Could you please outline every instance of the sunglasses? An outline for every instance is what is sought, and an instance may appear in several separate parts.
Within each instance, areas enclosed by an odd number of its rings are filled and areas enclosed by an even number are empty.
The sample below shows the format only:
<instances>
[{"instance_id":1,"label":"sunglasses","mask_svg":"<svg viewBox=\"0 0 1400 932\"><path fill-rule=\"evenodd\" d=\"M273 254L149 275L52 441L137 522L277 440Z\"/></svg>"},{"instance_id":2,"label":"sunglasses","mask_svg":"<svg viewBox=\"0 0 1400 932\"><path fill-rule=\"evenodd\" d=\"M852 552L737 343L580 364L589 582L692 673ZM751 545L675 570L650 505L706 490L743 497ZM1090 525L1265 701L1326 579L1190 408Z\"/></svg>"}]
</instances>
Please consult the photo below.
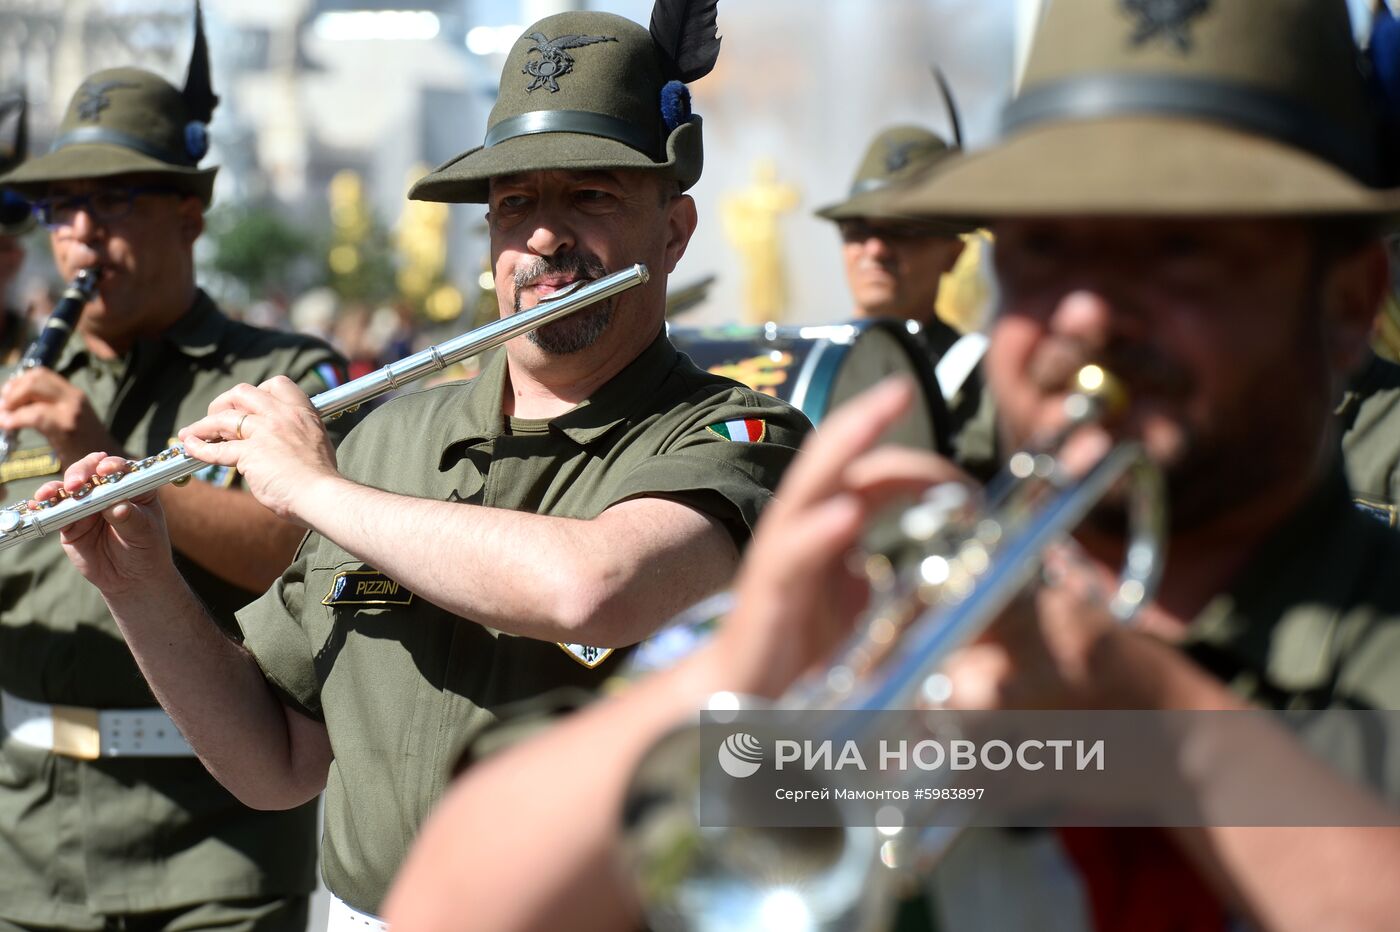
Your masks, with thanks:
<instances>
[{"instance_id":1,"label":"sunglasses","mask_svg":"<svg viewBox=\"0 0 1400 932\"><path fill-rule=\"evenodd\" d=\"M942 235L935 228L911 222L884 220L849 219L839 221L838 226L843 241L850 243L862 243L874 238L890 241L901 241L915 239L924 239Z\"/></svg>"},{"instance_id":2,"label":"sunglasses","mask_svg":"<svg viewBox=\"0 0 1400 932\"><path fill-rule=\"evenodd\" d=\"M94 222L102 224L120 220L130 214L135 200L143 196L177 196L182 193L174 187L153 185L121 188L104 188L87 194L40 198L33 202L33 210L42 225L50 229L55 229L70 226L80 210L85 211Z\"/></svg>"}]
</instances>

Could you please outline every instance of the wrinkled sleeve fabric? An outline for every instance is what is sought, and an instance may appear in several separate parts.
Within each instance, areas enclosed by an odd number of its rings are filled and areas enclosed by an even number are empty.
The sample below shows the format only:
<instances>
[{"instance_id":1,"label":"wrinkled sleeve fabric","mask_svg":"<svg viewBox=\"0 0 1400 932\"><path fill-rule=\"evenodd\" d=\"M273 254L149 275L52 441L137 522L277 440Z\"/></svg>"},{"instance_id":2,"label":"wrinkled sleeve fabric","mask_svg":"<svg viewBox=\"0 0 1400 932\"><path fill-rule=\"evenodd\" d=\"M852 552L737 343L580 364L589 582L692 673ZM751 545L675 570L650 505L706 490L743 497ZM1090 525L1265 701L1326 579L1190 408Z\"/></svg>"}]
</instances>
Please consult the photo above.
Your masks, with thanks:
<instances>
[{"instance_id":1,"label":"wrinkled sleeve fabric","mask_svg":"<svg viewBox=\"0 0 1400 932\"><path fill-rule=\"evenodd\" d=\"M620 479L611 504L638 498L659 497L683 503L722 522L741 550L747 544L761 512L772 497L785 470L797 454L799 446L811 428L806 418L795 408L748 389L734 388L713 394L693 396L678 406L682 416L662 452L641 462Z\"/></svg>"},{"instance_id":2,"label":"wrinkled sleeve fabric","mask_svg":"<svg viewBox=\"0 0 1400 932\"><path fill-rule=\"evenodd\" d=\"M315 653L303 623L303 611L306 589L306 568L309 556L319 541L319 535L311 534L303 543L289 567L267 592L237 613L236 619L242 633L243 645L250 653L268 681L288 704L315 719L321 719L320 686L315 664Z\"/></svg>"}]
</instances>

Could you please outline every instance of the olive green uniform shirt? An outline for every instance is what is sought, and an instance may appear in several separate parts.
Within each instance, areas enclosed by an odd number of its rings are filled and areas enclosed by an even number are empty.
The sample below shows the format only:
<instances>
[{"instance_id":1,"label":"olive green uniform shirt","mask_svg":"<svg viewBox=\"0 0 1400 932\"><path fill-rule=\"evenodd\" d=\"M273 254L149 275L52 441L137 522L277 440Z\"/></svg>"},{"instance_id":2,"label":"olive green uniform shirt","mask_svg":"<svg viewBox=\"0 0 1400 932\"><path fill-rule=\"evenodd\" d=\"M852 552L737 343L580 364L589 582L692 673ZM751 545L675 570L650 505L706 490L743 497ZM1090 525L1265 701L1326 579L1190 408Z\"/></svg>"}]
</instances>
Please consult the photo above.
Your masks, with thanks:
<instances>
[{"instance_id":1,"label":"olive green uniform shirt","mask_svg":"<svg viewBox=\"0 0 1400 932\"><path fill-rule=\"evenodd\" d=\"M27 321L22 314L0 305L0 365L12 365L17 362L27 345L28 329Z\"/></svg>"},{"instance_id":2,"label":"olive green uniform shirt","mask_svg":"<svg viewBox=\"0 0 1400 932\"><path fill-rule=\"evenodd\" d=\"M208 774L196 758L108 758L82 762L20 744L6 736L0 756L0 918L82 930L102 927L97 915L157 911L202 901L309 892L315 885L314 805L287 812L255 812L242 806ZM240 382L256 383L286 373L310 394L344 374L343 363L329 347L308 337L262 330L231 321L201 291L189 313L157 339L142 341L123 359L102 361L72 339L55 369L83 392L128 455L145 456L168 447L178 429L204 416L212 399ZM29 701L100 709L152 707L156 704L98 591L78 575L54 538L24 544L0 556L0 688ZM58 462L40 434L25 431L7 464L6 501L29 497L40 484L57 476ZM233 631L233 611L256 596L220 579L176 553L179 567L216 619ZM237 474L210 466L195 478L230 486Z\"/></svg>"},{"instance_id":3,"label":"olive green uniform shirt","mask_svg":"<svg viewBox=\"0 0 1400 932\"><path fill-rule=\"evenodd\" d=\"M1393 527L1400 525L1397 508L1400 504L1400 366L1373 354L1371 361L1354 379L1337 412L1342 432L1342 448L1348 479L1358 506L1366 513Z\"/></svg>"},{"instance_id":4,"label":"olive green uniform shirt","mask_svg":"<svg viewBox=\"0 0 1400 932\"><path fill-rule=\"evenodd\" d=\"M614 672L621 655L505 634L456 617L382 576L327 539L312 534L283 578L267 595L238 614L248 648L289 703L326 722L334 754L326 794L323 864L327 886L354 908L375 913L425 816L442 793L460 751L497 720L502 708L564 685L593 690ZM507 357L500 353L476 381L446 385L393 400L366 418L339 450L339 469L350 479L394 493L576 519L592 519L611 506L639 496L672 499L714 516L743 543L809 425L798 411L782 403L699 369L660 335L636 360L580 406L550 421L523 422L501 416ZM763 435L756 443L724 439L722 426L740 421Z\"/></svg>"},{"instance_id":5,"label":"olive green uniform shirt","mask_svg":"<svg viewBox=\"0 0 1400 932\"><path fill-rule=\"evenodd\" d=\"M1261 548L1229 591L1214 598L1192 623L1181 649L1252 705L1282 710L1363 709L1400 710L1400 536L1355 508L1339 469L1293 517ZM943 860L931 879L944 928L1041 929L1052 916L1055 929L1092 929L1087 904L1052 832L1012 833L989 829L968 831ZM1375 744L1327 740L1335 748L1328 760L1345 773L1370 776L1393 804L1400 800L1400 775L1374 767ZM995 876L995 884L978 879Z\"/></svg>"}]
</instances>

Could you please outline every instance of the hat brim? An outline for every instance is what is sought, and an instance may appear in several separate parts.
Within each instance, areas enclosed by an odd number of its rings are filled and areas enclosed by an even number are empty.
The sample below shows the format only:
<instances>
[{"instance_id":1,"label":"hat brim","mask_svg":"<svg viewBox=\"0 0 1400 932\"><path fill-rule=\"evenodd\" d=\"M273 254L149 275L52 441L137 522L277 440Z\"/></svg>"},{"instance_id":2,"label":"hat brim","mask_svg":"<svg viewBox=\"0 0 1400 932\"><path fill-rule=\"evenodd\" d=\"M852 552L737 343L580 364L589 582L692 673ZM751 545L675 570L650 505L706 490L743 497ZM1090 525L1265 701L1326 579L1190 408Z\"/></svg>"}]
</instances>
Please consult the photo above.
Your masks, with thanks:
<instances>
[{"instance_id":1,"label":"hat brim","mask_svg":"<svg viewBox=\"0 0 1400 932\"><path fill-rule=\"evenodd\" d=\"M133 174L158 174L168 176L172 186L200 198L206 206L211 202L217 167L202 168L173 165L124 147L102 143L84 143L67 146L28 161L0 179L0 183L31 199L42 195L46 186L56 182L104 178Z\"/></svg>"},{"instance_id":2,"label":"hat brim","mask_svg":"<svg viewBox=\"0 0 1400 932\"><path fill-rule=\"evenodd\" d=\"M572 133L550 132L510 138L490 147L477 147L462 154L426 175L411 188L408 197L414 200L453 203L484 203L488 201L489 180L494 177L533 171L584 171L629 170L651 171L675 177L684 191L698 180L703 159L699 119L676 128L667 139L667 161L658 162L624 143L603 137Z\"/></svg>"},{"instance_id":3,"label":"hat brim","mask_svg":"<svg viewBox=\"0 0 1400 932\"><path fill-rule=\"evenodd\" d=\"M916 216L965 218L983 222L997 218L1047 216L1378 216L1400 213L1400 194L1368 187L1329 163L1283 143L1215 124L1176 118L1136 117L1109 120L1069 121L1028 129L985 151L954 157L907 188L874 193L884 209Z\"/></svg>"},{"instance_id":4,"label":"hat brim","mask_svg":"<svg viewBox=\"0 0 1400 932\"><path fill-rule=\"evenodd\" d=\"M839 203L827 206L814 212L817 217L835 222L852 219L881 220L894 221L926 228L930 236L943 236L954 237L974 232L980 227L976 223L955 218L921 217L899 210L897 198L891 197L892 193L905 188L904 184L895 184L887 187L861 193Z\"/></svg>"}]
</instances>

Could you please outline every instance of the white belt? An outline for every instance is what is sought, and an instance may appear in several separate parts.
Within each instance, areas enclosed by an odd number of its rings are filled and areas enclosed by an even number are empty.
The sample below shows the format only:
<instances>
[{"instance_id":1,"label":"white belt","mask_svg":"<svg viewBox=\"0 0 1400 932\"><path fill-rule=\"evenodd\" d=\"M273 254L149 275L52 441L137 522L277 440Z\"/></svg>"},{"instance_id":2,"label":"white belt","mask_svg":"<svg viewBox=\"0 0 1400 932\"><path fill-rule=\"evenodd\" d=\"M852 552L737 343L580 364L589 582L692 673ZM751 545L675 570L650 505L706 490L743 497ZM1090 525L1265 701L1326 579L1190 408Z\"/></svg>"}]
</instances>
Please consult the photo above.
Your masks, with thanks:
<instances>
[{"instance_id":1,"label":"white belt","mask_svg":"<svg viewBox=\"0 0 1400 932\"><path fill-rule=\"evenodd\" d=\"M388 932L388 924L372 915L358 911L331 893L326 928L327 932L362 932L369 930L373 932Z\"/></svg>"},{"instance_id":2,"label":"white belt","mask_svg":"<svg viewBox=\"0 0 1400 932\"><path fill-rule=\"evenodd\" d=\"M18 743L74 758L88 760L116 757L193 757L194 751L166 713L158 708L116 709L101 710L33 702L0 691L4 730Z\"/></svg>"}]
</instances>

